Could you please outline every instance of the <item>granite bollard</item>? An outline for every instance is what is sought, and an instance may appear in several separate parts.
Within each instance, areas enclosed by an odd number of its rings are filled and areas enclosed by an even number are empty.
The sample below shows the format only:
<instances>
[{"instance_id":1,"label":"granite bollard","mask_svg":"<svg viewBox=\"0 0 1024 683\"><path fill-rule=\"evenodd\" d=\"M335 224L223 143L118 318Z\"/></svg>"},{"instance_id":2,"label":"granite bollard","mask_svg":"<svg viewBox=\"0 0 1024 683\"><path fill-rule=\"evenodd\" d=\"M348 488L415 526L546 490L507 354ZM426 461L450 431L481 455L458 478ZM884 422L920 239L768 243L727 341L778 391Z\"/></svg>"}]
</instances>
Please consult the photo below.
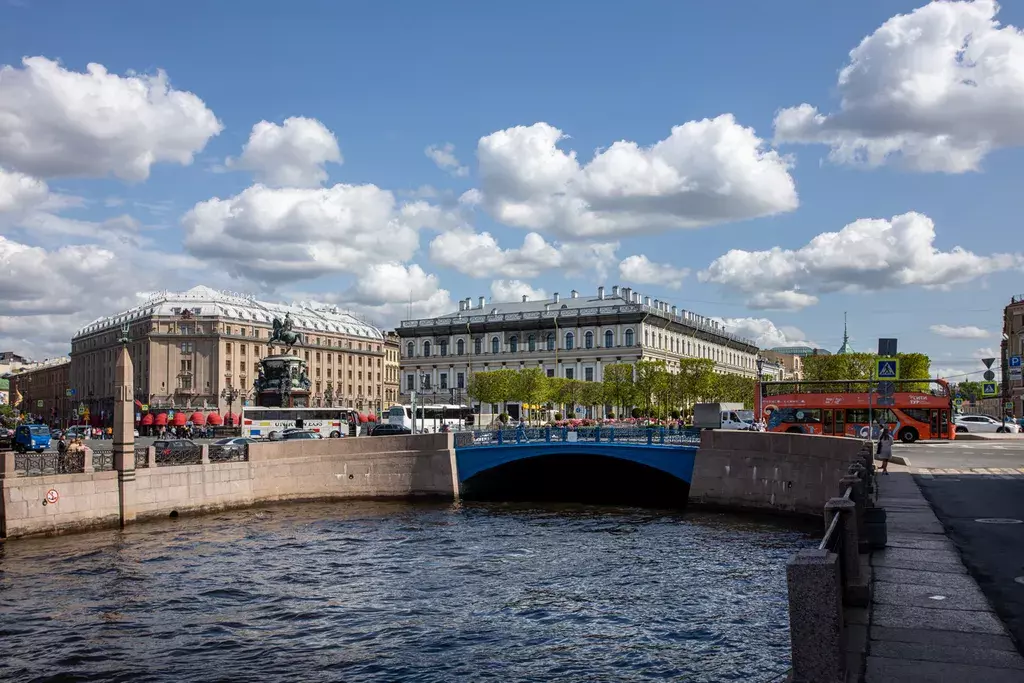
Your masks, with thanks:
<instances>
[{"instance_id":1,"label":"granite bollard","mask_svg":"<svg viewBox=\"0 0 1024 683\"><path fill-rule=\"evenodd\" d=\"M791 639L792 683L839 683L845 679L845 654L843 644L842 580L838 555L822 549L808 549L797 552L787 563L787 577Z\"/></svg>"}]
</instances>

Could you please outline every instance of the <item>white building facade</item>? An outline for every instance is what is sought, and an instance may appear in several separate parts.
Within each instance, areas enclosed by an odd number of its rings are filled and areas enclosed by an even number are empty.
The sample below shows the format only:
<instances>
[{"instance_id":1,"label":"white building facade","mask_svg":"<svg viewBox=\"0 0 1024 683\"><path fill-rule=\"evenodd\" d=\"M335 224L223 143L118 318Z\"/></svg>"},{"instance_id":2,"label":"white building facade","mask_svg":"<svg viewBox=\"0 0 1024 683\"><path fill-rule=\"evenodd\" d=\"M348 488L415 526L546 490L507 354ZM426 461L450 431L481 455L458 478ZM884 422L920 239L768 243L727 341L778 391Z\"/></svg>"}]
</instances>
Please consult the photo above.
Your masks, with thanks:
<instances>
[{"instance_id":1,"label":"white building facade","mask_svg":"<svg viewBox=\"0 0 1024 683\"><path fill-rule=\"evenodd\" d=\"M481 296L474 307L470 298L460 301L459 311L438 318L403 321L398 331L400 339L401 400L408 403L410 392L416 390L427 401L471 405L465 391L472 373L508 369L541 368L547 376L601 382L606 365L636 362L640 360L664 360L670 371L678 370L680 358L706 358L714 361L717 372L756 377L758 346L730 333L716 321L640 294L627 287L614 286L608 296L602 286L594 296L582 296L574 290L567 299L556 293L550 300L489 303Z\"/></svg>"}]
</instances>

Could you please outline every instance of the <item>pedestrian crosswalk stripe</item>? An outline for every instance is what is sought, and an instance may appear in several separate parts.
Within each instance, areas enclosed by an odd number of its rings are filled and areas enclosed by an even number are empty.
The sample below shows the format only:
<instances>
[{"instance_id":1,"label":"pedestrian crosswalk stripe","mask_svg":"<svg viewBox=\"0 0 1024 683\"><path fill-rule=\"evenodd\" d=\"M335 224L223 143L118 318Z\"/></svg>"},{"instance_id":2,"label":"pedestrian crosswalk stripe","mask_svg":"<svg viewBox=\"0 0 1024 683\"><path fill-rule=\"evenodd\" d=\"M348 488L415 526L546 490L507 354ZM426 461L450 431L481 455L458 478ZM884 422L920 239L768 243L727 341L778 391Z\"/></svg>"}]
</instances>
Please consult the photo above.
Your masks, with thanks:
<instances>
[{"instance_id":1,"label":"pedestrian crosswalk stripe","mask_svg":"<svg viewBox=\"0 0 1024 683\"><path fill-rule=\"evenodd\" d=\"M1024 481L1024 468L962 468L958 469L948 468L928 468L914 467L911 472L925 479L932 479L939 476L955 475L981 479L1020 480Z\"/></svg>"}]
</instances>

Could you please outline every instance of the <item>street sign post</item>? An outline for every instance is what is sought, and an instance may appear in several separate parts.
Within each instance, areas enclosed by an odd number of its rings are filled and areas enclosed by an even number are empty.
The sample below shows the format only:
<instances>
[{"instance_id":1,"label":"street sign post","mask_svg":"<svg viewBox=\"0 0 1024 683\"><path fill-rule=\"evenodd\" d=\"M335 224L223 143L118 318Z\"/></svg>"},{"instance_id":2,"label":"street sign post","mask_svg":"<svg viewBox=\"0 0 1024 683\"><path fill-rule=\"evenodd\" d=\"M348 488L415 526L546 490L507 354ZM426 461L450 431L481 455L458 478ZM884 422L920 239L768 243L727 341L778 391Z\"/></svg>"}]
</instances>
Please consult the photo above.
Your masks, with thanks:
<instances>
[{"instance_id":1,"label":"street sign post","mask_svg":"<svg viewBox=\"0 0 1024 683\"><path fill-rule=\"evenodd\" d=\"M1009 357L1008 364L1010 368L1022 368L1022 357L1018 355L1014 355Z\"/></svg>"},{"instance_id":2,"label":"street sign post","mask_svg":"<svg viewBox=\"0 0 1024 683\"><path fill-rule=\"evenodd\" d=\"M959 397L955 399L954 399L953 403L956 408L960 408L963 406L964 400L964 399Z\"/></svg>"}]
</instances>

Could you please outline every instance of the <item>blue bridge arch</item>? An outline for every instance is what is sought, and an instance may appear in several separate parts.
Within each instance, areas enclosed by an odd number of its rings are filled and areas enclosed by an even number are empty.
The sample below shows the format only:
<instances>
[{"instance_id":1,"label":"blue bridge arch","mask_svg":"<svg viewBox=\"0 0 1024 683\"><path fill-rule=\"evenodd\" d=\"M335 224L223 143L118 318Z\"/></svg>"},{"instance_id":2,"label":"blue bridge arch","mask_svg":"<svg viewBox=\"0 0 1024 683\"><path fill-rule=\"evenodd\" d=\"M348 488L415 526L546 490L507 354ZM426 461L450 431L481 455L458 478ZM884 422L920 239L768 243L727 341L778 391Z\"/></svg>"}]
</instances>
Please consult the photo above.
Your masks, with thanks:
<instances>
[{"instance_id":1,"label":"blue bridge arch","mask_svg":"<svg viewBox=\"0 0 1024 683\"><path fill-rule=\"evenodd\" d=\"M457 473L460 483L465 483L474 476L504 465L533 458L568 454L618 459L646 466L669 475L689 485L692 481L695 460L700 433L690 430L645 429L583 428L575 430L545 427L526 429L507 429L458 433L455 440Z\"/></svg>"}]
</instances>

